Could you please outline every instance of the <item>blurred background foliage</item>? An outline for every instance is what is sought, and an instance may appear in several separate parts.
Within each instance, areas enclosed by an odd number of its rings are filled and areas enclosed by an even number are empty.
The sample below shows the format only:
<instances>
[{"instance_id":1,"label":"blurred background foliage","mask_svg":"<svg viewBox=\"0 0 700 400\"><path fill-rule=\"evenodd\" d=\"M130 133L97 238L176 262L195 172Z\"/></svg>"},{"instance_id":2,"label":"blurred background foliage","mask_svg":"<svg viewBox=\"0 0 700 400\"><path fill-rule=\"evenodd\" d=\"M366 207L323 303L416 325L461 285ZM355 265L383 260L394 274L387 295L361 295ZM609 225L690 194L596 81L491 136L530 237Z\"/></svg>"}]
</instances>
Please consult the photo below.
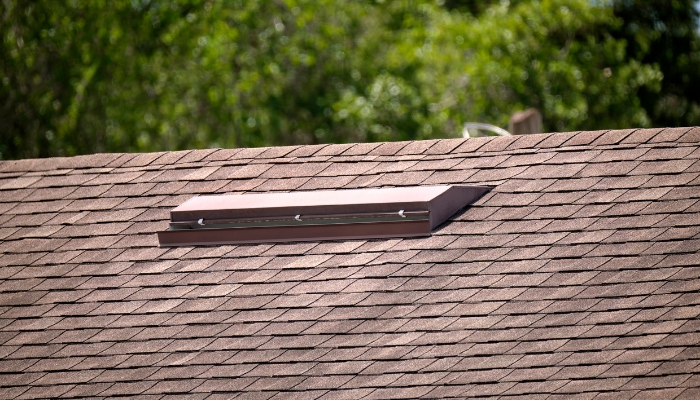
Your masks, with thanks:
<instances>
[{"instance_id":1,"label":"blurred background foliage","mask_svg":"<svg viewBox=\"0 0 700 400\"><path fill-rule=\"evenodd\" d=\"M479 1L359 0L135 0L125 1L89 0L0 0L0 136L0 159L6 159L108 152L171 150L194 148L405 140L459 136L463 122L485 122L506 127L510 114L533 106L542 111L545 131L608 129L634 127L700 125L700 91L693 86L700 82L700 41L695 0L547 0Z\"/></svg>"}]
</instances>

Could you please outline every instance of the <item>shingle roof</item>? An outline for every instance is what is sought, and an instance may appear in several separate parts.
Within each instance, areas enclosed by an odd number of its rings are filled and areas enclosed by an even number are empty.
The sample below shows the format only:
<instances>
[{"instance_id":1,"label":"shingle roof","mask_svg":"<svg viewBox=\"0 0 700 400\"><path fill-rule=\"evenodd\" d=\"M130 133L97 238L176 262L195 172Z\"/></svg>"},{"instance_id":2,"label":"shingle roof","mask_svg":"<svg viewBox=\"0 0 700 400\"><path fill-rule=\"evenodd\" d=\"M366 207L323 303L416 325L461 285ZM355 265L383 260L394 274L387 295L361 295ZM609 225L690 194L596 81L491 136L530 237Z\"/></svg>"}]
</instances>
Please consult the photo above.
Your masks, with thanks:
<instances>
[{"instance_id":1,"label":"shingle roof","mask_svg":"<svg viewBox=\"0 0 700 400\"><path fill-rule=\"evenodd\" d=\"M287 398L356 399L432 397L640 398L695 399L700 395L700 128L674 128L391 143L186 151L144 154L101 154L77 157L0 162L0 399L108 397L137 396L151 399ZM171 248L159 248L155 232L167 228L170 209L196 194L260 192L460 183L494 186L492 191L438 229L430 238Z\"/></svg>"}]
</instances>

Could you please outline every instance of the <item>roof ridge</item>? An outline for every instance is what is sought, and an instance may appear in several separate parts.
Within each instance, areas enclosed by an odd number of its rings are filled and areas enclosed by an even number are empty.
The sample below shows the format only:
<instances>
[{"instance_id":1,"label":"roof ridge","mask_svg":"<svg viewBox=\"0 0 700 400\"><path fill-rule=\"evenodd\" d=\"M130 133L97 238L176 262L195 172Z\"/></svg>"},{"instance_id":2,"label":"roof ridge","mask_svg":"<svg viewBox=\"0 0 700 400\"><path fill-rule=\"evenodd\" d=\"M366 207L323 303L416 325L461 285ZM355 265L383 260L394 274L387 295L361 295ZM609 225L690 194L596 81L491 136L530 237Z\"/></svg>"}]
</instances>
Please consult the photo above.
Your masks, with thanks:
<instances>
[{"instance_id":1,"label":"roof ridge","mask_svg":"<svg viewBox=\"0 0 700 400\"><path fill-rule=\"evenodd\" d=\"M676 128L656 128L543 133L518 136L493 136L469 138L450 138L388 142L280 146L226 149L216 148L137 153L99 153L66 157L56 157L13 160L0 160L0 173L27 172L36 172L63 169L81 169L101 167L133 167L155 165L173 165L181 163L212 162L216 161L221 162L237 159L244 160L276 160L290 156L294 159L324 156L335 157L354 157L433 156L482 152L487 153L511 151L522 149L577 149L584 147L655 144L700 141L700 127L678 127Z\"/></svg>"}]
</instances>

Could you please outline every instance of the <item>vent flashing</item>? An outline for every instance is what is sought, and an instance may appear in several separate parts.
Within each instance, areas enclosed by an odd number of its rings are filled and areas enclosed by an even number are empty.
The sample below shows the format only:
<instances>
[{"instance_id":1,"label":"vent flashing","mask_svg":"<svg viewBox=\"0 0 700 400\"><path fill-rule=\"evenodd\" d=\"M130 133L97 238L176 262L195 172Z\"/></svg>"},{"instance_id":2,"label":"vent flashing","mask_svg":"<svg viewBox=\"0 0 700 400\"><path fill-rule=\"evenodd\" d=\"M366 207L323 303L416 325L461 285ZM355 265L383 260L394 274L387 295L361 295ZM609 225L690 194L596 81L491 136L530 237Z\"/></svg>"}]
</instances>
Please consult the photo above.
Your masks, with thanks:
<instances>
[{"instance_id":1,"label":"vent flashing","mask_svg":"<svg viewBox=\"0 0 700 400\"><path fill-rule=\"evenodd\" d=\"M172 210L170 228L166 231L158 232L160 246L180 246L272 242L305 241L430 236L432 230L459 210L485 194L491 188L480 186L421 186L395 188L231 195L194 197Z\"/></svg>"}]
</instances>

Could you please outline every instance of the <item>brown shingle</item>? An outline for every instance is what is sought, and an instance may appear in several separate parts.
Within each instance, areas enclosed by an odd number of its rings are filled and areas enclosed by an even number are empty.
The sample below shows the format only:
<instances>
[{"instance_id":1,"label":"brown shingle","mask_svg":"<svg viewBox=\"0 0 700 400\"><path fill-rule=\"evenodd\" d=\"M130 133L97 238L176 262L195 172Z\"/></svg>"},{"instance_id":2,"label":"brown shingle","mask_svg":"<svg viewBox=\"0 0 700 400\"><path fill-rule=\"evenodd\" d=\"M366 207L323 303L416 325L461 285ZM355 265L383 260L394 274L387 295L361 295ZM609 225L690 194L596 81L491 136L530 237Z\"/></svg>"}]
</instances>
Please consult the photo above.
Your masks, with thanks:
<instances>
[{"instance_id":1,"label":"brown shingle","mask_svg":"<svg viewBox=\"0 0 700 400\"><path fill-rule=\"evenodd\" d=\"M676 128L666 128L656 135L649 140L650 143L663 142L673 142L684 135L684 134L690 130L690 128L684 127L680 127Z\"/></svg>"},{"instance_id":2,"label":"brown shingle","mask_svg":"<svg viewBox=\"0 0 700 400\"><path fill-rule=\"evenodd\" d=\"M562 398L692 396L698 369L697 329L699 274L695 254L700 251L697 128L596 132L364 144L303 146L98 156L0 163L0 272L0 368L9 368L13 393L3 388L0 397L65 396L175 398L231 396L273 398L449 397L494 396ZM197 193L339 189L345 187L487 183L495 189L426 238L201 247L158 248L154 232L166 228L170 209Z\"/></svg>"},{"instance_id":3,"label":"brown shingle","mask_svg":"<svg viewBox=\"0 0 700 400\"><path fill-rule=\"evenodd\" d=\"M451 152L465 142L465 140L460 138L461 139L445 139L439 140L424 152L424 154L447 154Z\"/></svg>"}]
</instances>

